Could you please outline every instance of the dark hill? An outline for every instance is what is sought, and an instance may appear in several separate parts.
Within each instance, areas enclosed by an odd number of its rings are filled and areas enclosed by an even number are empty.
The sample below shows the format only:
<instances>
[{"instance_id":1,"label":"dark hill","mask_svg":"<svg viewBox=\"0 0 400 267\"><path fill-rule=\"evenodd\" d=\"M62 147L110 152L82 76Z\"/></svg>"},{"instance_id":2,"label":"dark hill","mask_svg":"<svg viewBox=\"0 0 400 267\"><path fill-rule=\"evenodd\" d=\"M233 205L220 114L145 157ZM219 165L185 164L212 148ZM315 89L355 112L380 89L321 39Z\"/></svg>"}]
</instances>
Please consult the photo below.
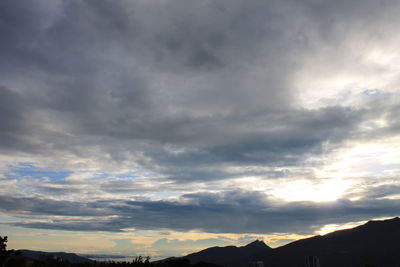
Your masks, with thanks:
<instances>
[{"instance_id":1,"label":"dark hill","mask_svg":"<svg viewBox=\"0 0 400 267\"><path fill-rule=\"evenodd\" d=\"M57 259L62 259L63 261L67 261L71 263L89 263L93 262L93 261L87 258L79 256L73 253L57 252L45 252L41 251L25 250L18 250L24 257L36 260Z\"/></svg>"},{"instance_id":2,"label":"dark hill","mask_svg":"<svg viewBox=\"0 0 400 267\"><path fill-rule=\"evenodd\" d=\"M182 258L189 259L192 263L201 262L208 262L231 267L240 267L249 266L249 261L264 261L264 267L304 267L305 259L306 256L318 256L321 267L363 267L367 266L382 267L400 267L400 219L397 217L389 220L371 221L363 225L349 229L337 231L321 236L315 236L310 238L299 240L278 248L272 249L263 242L258 240L242 247L229 246L225 247L213 247L194 253L188 255Z\"/></svg>"},{"instance_id":3,"label":"dark hill","mask_svg":"<svg viewBox=\"0 0 400 267\"><path fill-rule=\"evenodd\" d=\"M266 266L277 267L304 266L304 256L311 255L317 256L320 260L321 267L332 267L343 266L354 267L358 266L363 267L368 264L373 266L384 267L400 266L400 219L397 217L389 220L375 221L370 221L365 224L351 229L341 230L322 236L317 236L297 241L291 243L273 250L263 256L259 255L264 261Z\"/></svg>"},{"instance_id":4,"label":"dark hill","mask_svg":"<svg viewBox=\"0 0 400 267\"><path fill-rule=\"evenodd\" d=\"M247 245L239 247L234 246L218 247L213 247L194 253L188 255L183 258L189 259L191 263L204 262L208 262L223 265L230 265L235 262L247 262L257 260L256 255L262 255L272 249L268 246L262 241L257 240Z\"/></svg>"}]
</instances>

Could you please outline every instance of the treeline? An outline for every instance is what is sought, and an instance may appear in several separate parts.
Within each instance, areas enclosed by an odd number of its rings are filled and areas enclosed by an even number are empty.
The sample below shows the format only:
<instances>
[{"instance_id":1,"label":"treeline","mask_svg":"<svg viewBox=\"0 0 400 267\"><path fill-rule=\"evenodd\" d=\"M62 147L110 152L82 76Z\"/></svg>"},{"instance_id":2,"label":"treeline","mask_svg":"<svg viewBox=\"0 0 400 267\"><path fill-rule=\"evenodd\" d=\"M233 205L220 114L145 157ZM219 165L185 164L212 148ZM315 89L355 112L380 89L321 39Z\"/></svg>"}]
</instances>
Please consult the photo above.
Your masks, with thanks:
<instances>
[{"instance_id":1,"label":"treeline","mask_svg":"<svg viewBox=\"0 0 400 267\"><path fill-rule=\"evenodd\" d=\"M151 263L149 257L144 258L140 256L136 257L132 262L116 262L112 261L104 262L97 262L97 261L82 263L71 263L59 257L51 256L43 257L39 259L31 259L23 256L19 251L10 250L6 250L8 238L0 236L0 267L71 267L144 267L221 267L223 266L207 263L200 263L192 264L186 259L176 259L155 263Z\"/></svg>"},{"instance_id":2,"label":"treeline","mask_svg":"<svg viewBox=\"0 0 400 267\"><path fill-rule=\"evenodd\" d=\"M56 259L50 258L46 259L34 260L26 258L20 255L9 255L2 262L1 267L27 267L25 266L34 267L129 267L127 266L134 267L220 267L222 266L208 263L197 263L192 265L189 261L185 260L170 260L165 262L159 263L131 262L115 262L111 261L107 262L77 263L72 263L60 259Z\"/></svg>"}]
</instances>

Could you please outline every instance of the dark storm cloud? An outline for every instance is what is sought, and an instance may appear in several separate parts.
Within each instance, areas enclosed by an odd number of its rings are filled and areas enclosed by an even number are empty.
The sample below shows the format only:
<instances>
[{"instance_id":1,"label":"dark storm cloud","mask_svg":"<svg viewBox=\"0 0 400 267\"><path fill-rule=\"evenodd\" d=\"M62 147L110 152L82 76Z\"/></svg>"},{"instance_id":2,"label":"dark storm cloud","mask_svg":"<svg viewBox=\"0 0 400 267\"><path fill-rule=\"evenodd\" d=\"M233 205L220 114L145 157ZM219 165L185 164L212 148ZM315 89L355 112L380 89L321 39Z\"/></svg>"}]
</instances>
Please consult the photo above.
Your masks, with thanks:
<instances>
[{"instance_id":1,"label":"dark storm cloud","mask_svg":"<svg viewBox=\"0 0 400 267\"><path fill-rule=\"evenodd\" d=\"M199 230L207 232L236 233L262 233L287 232L309 234L325 224L338 224L350 221L359 221L381 216L394 216L400 212L399 200L373 200L363 199L355 201L343 200L326 203L294 202L288 203L279 202L269 199L265 195L258 192L244 191L231 191L217 194L213 193L205 193L191 194L183 196L183 202L174 201L130 201L102 200L85 203L32 198L2 198L0 209L7 214L16 216L43 215L49 216L51 220L30 222L26 220L14 224L16 225L31 228L95 231L121 231L127 228L132 228L153 230L162 228L180 231ZM69 216L62 218L53 218L50 216Z\"/></svg>"}]
</instances>

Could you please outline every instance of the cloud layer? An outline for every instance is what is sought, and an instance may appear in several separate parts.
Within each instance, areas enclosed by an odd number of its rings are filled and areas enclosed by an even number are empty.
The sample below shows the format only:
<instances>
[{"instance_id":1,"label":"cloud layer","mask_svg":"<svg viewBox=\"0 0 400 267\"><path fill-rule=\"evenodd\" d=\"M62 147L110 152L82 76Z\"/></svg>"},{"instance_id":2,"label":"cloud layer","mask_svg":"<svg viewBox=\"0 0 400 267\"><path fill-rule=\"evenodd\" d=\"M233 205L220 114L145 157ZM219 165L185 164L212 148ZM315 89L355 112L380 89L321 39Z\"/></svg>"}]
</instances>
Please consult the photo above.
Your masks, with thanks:
<instances>
[{"instance_id":1,"label":"cloud layer","mask_svg":"<svg viewBox=\"0 0 400 267\"><path fill-rule=\"evenodd\" d=\"M119 232L129 228L150 230L169 229L180 231L196 230L215 233L311 233L325 224L364 220L376 217L398 215L398 176L400 172L399 152L395 148L399 143L399 57L397 53L398 3L391 1L262 1L226 0L220 1L154 0L138 1L58 1L41 0L34 3L17 0L5 0L0 3L0 101L0 209L3 215L18 219L10 225L32 228ZM334 200L321 198L327 185L336 184ZM293 193L293 183L303 188Z\"/></svg>"},{"instance_id":2,"label":"cloud layer","mask_svg":"<svg viewBox=\"0 0 400 267\"><path fill-rule=\"evenodd\" d=\"M394 216L400 212L399 200L377 200L373 201L366 199L355 201L343 200L327 203L295 202L288 204L268 200L264 195L256 192L230 191L216 194L205 193L184 195L182 201L140 201L118 200L98 200L85 203L73 201L60 201L38 198L25 198L1 197L0 210L8 212L13 211L12 215L35 218L31 221L17 222L13 225L35 228L81 231L121 231L132 228L146 230L169 229L182 232L193 230L215 233L255 233L262 234L287 232L291 233L312 234L320 225L370 219L370 217L389 216ZM42 215L48 216L47 221L39 220Z\"/></svg>"}]
</instances>

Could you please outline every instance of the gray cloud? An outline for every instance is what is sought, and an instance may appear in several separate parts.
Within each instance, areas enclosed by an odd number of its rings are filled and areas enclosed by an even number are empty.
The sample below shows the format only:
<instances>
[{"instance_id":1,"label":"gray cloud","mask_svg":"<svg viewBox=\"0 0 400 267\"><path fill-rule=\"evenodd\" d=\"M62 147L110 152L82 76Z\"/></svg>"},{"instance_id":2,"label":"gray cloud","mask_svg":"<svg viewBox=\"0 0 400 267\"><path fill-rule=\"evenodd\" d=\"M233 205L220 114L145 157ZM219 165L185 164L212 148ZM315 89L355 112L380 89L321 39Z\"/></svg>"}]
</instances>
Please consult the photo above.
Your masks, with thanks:
<instances>
[{"instance_id":1,"label":"gray cloud","mask_svg":"<svg viewBox=\"0 0 400 267\"><path fill-rule=\"evenodd\" d=\"M309 3L265 3L258 1L252 6L240 1L218 3L211 1L202 3L171 1L166 4L99 1L58 2L47 9L40 5L31 9L18 2L3 1L3 35L12 32L0 52L19 59L16 67L29 68L24 79L30 83L29 87L17 84L9 77L4 85L11 94L17 90L23 98L14 100L13 117L4 112L1 116L29 128L18 141L23 143L16 150L47 155L52 154L42 142L50 143L61 153L81 153L73 147L97 146L101 139L103 152L118 158L118 152L112 150L116 142L140 143L146 140L160 144L173 144L197 147L208 160L243 162L256 161L265 156L267 162L286 162L287 158L300 157L312 151L325 141L340 140L352 133L352 127L357 125L357 111L334 108L306 112L292 107L292 91L290 79L301 56L295 36L305 28L299 22L308 25L317 13L310 13L314 7ZM155 156L164 153L156 146L149 148L132 145L126 149L141 150L154 159L156 164L165 159ZM189 161L200 158L195 153L180 156ZM18 47L32 56L22 57L13 48ZM300 6L293 17L288 20L285 15ZM30 126L23 118L28 113L34 124ZM55 133L45 130L48 123L56 127ZM29 99L29 107L22 109L23 100ZM2 76L12 77L16 72L11 74L6 71ZM73 136L66 137L64 129ZM62 122L62 131L56 128ZM167 153L166 158L174 157ZM43 113L47 121L43 121Z\"/></svg>"},{"instance_id":2,"label":"gray cloud","mask_svg":"<svg viewBox=\"0 0 400 267\"><path fill-rule=\"evenodd\" d=\"M246 171L246 167L269 167L268 171L257 172L265 179L286 176L285 168L308 166L307 160L327 154L331 148L349 140L378 138L397 135L399 127L399 106L391 95L361 105L346 107L337 101L326 107L313 106L305 107L299 104L298 73L310 65L317 73L308 78L317 80L321 74L358 70L367 71L378 67L362 63L359 54L367 52L369 42L375 44L397 33L398 17L392 1L336 1L332 4L325 1L255 1L251 4L244 0L202 1L173 0L163 1L60 1L40 0L34 4L19 0L3 0L0 4L0 92L0 155L12 162L20 155L37 164L51 164L78 172L83 169L95 169L102 173L135 168L149 172L147 189L134 180L112 179L100 182L86 181L75 186L49 182L34 186L31 190L44 196L2 197L1 208L6 213L48 216L105 216L99 222L55 219L51 222L25 222L18 224L27 227L79 230L101 230L118 231L126 227L151 228L170 228L179 230L200 229L211 231L241 232L308 231L312 226L330 222L341 222L397 213L396 200L372 200L382 195L381 190L359 201L338 201L335 205L304 203L277 204L256 193L230 191L218 196L210 194L184 195L190 203L159 201L97 201L99 193L132 194L133 198L141 194L169 189L178 191L192 183L199 182L205 185L212 182L253 175L255 171ZM360 125L381 117L388 119L388 126L368 130L360 129ZM78 194L88 198L86 203L47 198L64 196ZM244 168L240 173L227 172L226 167ZM92 182L96 194L87 193Z\"/></svg>"},{"instance_id":3,"label":"gray cloud","mask_svg":"<svg viewBox=\"0 0 400 267\"><path fill-rule=\"evenodd\" d=\"M38 197L19 197L1 196L0 198L2 203L1 208L2 211L7 213L9 212L21 215L41 215L45 214L48 215L71 216L89 216L104 215L103 210L101 211L96 207L89 207L86 203L82 203L71 201L61 201L57 200Z\"/></svg>"},{"instance_id":4,"label":"gray cloud","mask_svg":"<svg viewBox=\"0 0 400 267\"><path fill-rule=\"evenodd\" d=\"M27 220L14 223L14 225L32 228L92 231L121 231L126 228L132 228L153 230L158 229L168 229L181 231L196 230L219 233L253 233L262 234L280 232L311 234L316 229L326 224L338 224L353 221L365 220L373 217L394 216L400 212L398 200L379 200L363 199L355 201L343 200L326 203L296 202L287 203L270 200L263 193L247 191L228 191L221 194L205 193L189 194L182 197L183 202L173 201L155 201L99 200L86 203L65 201L55 201L50 199L3 197L0 205L1 211L15 216L44 215L48 216L52 220L31 222ZM52 218L52 216L65 216L61 218Z\"/></svg>"}]
</instances>

